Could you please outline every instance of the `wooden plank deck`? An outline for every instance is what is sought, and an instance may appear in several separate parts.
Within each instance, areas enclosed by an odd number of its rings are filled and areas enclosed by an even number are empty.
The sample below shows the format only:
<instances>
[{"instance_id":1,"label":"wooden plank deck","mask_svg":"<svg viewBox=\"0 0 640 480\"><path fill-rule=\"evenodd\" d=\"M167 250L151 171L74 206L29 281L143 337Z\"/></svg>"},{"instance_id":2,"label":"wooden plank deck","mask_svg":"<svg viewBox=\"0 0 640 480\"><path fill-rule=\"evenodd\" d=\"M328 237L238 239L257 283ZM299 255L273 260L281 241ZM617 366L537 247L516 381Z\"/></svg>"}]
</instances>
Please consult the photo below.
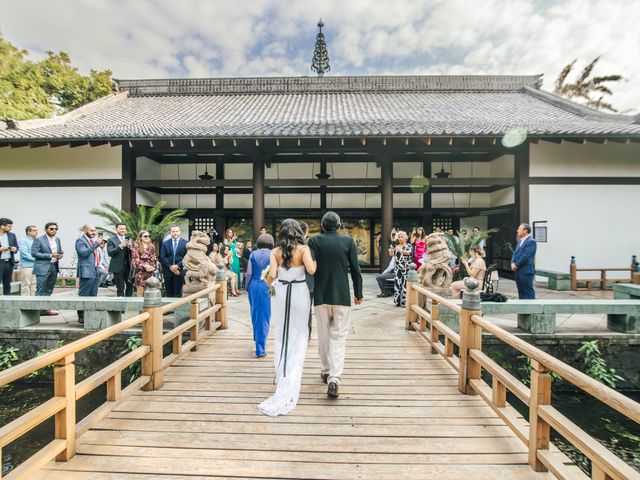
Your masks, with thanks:
<instances>
[{"instance_id":1,"label":"wooden plank deck","mask_svg":"<svg viewBox=\"0 0 640 480\"><path fill-rule=\"evenodd\" d=\"M315 338L309 345L299 406L289 415L272 419L259 413L256 406L274 390L272 356L262 359L253 358L251 336L229 329L205 340L199 351L191 354L166 371L164 388L157 391L136 393L78 440L78 454L68 463L51 463L34 478L43 479L189 479L200 478L357 479L407 478L470 479L527 479L552 478L549 474L533 472L528 465L526 448L479 397L458 394L456 374L440 356L430 354L421 337L396 327L388 332L349 336L345 372L338 400L329 400L319 376L320 369Z\"/></svg>"}]
</instances>

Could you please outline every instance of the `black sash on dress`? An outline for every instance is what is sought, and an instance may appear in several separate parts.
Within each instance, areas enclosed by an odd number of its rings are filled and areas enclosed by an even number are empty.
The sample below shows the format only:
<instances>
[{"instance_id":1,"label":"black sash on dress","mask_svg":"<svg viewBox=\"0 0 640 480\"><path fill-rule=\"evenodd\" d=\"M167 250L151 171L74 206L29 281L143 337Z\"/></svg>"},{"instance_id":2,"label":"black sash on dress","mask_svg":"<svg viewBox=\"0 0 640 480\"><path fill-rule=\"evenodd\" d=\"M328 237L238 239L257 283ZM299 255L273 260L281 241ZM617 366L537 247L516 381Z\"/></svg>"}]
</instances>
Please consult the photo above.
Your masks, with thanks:
<instances>
[{"instance_id":1,"label":"black sash on dress","mask_svg":"<svg viewBox=\"0 0 640 480\"><path fill-rule=\"evenodd\" d=\"M286 377L287 365L288 344L289 330L290 319L291 303L292 285L298 283L303 283L307 282L303 279L301 280L294 280L290 281L280 280L277 281L287 286L286 290L285 307L283 327L283 341L281 349L280 363L284 359L283 377Z\"/></svg>"}]
</instances>

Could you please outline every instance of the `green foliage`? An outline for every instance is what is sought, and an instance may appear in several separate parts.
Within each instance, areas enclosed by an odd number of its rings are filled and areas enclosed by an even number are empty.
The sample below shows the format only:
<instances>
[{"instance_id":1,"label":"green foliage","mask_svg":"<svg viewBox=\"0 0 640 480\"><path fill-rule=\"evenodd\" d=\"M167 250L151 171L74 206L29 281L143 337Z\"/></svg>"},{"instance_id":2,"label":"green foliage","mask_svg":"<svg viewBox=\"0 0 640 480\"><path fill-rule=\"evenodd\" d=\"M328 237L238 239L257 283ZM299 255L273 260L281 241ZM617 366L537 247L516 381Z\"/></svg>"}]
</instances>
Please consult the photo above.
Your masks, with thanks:
<instances>
[{"instance_id":1,"label":"green foliage","mask_svg":"<svg viewBox=\"0 0 640 480\"><path fill-rule=\"evenodd\" d=\"M18 348L10 346L8 347L2 347L0 344L0 370L4 370L9 368L13 366L13 365L18 359L17 353L19 350Z\"/></svg>"},{"instance_id":2,"label":"green foliage","mask_svg":"<svg viewBox=\"0 0 640 480\"><path fill-rule=\"evenodd\" d=\"M9 118L19 120L34 118L45 118L60 114L79 107L111 93L111 71L107 70L100 72L92 70L88 76L81 75L76 68L72 66L70 57L65 52L47 52L47 58L36 63L27 58L29 53L14 46L0 35L0 119Z\"/></svg>"},{"instance_id":3,"label":"green foliage","mask_svg":"<svg viewBox=\"0 0 640 480\"><path fill-rule=\"evenodd\" d=\"M517 358L523 362L518 369L520 373L521 378L520 379L523 384L529 386L531 382L531 372L532 368L528 356L524 355L519 355ZM551 379L555 382L559 382L565 380L561 377L554 372L550 372Z\"/></svg>"},{"instance_id":4,"label":"green foliage","mask_svg":"<svg viewBox=\"0 0 640 480\"><path fill-rule=\"evenodd\" d=\"M125 345L125 349L119 354L122 356L135 350L142 345L142 341L141 337L137 336L129 336L126 340ZM142 362L138 361L133 364L123 371L123 375L128 376L128 382L129 384L139 377L140 377L141 373L141 363Z\"/></svg>"},{"instance_id":5,"label":"green foliage","mask_svg":"<svg viewBox=\"0 0 640 480\"><path fill-rule=\"evenodd\" d=\"M34 380L53 380L53 364L51 364L34 372L26 376L27 379ZM38 350L36 357L41 356L63 346L64 341L59 340L54 348L45 348Z\"/></svg>"},{"instance_id":6,"label":"green foliage","mask_svg":"<svg viewBox=\"0 0 640 480\"><path fill-rule=\"evenodd\" d=\"M493 228L486 231L480 232L473 232L467 237L460 231L453 235L445 233L445 240L449 248L457 258L468 258L472 248L480 244L481 240L486 240L493 234L499 231L497 228ZM460 271L461 278L465 278L469 275L463 262L460 262L461 266Z\"/></svg>"},{"instance_id":7,"label":"green foliage","mask_svg":"<svg viewBox=\"0 0 640 480\"><path fill-rule=\"evenodd\" d=\"M573 69L577 60L575 59L563 68L557 79L555 84L554 93L569 99L576 98L581 99L585 101L586 106L597 109L603 109L615 112L618 111L612 105L604 101L604 95L611 95L612 91L604 84L607 82L619 82L624 78L618 74L594 77L590 77L592 72L600 57L599 55L588 65L584 69L574 83L565 83L566 79ZM595 93L600 96L595 99L590 96Z\"/></svg>"},{"instance_id":8,"label":"green foliage","mask_svg":"<svg viewBox=\"0 0 640 480\"><path fill-rule=\"evenodd\" d=\"M186 221L183 217L187 211L186 209L176 209L169 212L161 218L162 209L166 202L160 200L152 207L147 207L143 205L137 205L136 212L128 212L117 207L107 202L101 202L101 208L93 208L88 212L103 219L109 228L105 228L99 227L98 230L115 236L115 225L119 223L124 223L127 227L128 234L135 238L141 230L149 231L152 241L156 242L161 241L172 225Z\"/></svg>"},{"instance_id":9,"label":"green foliage","mask_svg":"<svg viewBox=\"0 0 640 480\"><path fill-rule=\"evenodd\" d=\"M615 389L618 381L624 381L624 378L616 374L615 369L608 369L599 347L597 339L592 341L585 341L581 343L581 347L577 351L579 358L583 364L586 374L595 379Z\"/></svg>"}]
</instances>

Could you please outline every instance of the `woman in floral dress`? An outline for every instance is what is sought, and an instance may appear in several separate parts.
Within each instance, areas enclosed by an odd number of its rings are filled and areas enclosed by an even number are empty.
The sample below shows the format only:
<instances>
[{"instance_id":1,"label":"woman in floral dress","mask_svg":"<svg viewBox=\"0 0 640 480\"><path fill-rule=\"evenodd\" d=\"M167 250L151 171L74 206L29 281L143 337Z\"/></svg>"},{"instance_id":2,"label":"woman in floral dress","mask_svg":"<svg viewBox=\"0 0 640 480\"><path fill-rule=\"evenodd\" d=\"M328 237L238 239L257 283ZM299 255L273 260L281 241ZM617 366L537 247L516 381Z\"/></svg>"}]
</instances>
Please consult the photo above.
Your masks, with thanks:
<instances>
[{"instance_id":1,"label":"woman in floral dress","mask_svg":"<svg viewBox=\"0 0 640 480\"><path fill-rule=\"evenodd\" d=\"M134 270L134 283L138 297L143 296L146 288L146 280L154 275L157 265L157 260L156 249L151 241L149 231L141 230L132 249L132 266Z\"/></svg>"},{"instance_id":2,"label":"woman in floral dress","mask_svg":"<svg viewBox=\"0 0 640 480\"><path fill-rule=\"evenodd\" d=\"M411 262L411 247L407 242L408 238L406 232L401 231L396 234L396 239L398 243L395 248L394 256L396 260L394 271L394 302L397 307L405 307L406 297L406 288L407 276L409 269L409 265Z\"/></svg>"}]
</instances>

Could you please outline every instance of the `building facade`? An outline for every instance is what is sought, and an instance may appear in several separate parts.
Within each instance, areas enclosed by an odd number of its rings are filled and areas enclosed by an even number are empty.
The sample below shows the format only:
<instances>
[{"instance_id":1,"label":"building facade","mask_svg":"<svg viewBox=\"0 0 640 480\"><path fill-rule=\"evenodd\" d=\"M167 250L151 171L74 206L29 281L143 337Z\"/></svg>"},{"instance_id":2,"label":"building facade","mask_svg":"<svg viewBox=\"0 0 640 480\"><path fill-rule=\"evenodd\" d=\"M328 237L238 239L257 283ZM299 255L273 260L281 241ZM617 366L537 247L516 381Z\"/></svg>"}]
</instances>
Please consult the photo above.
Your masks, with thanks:
<instances>
[{"instance_id":1,"label":"building facade","mask_svg":"<svg viewBox=\"0 0 640 480\"><path fill-rule=\"evenodd\" d=\"M306 221L317 232L322 213L330 208L342 214L346 231L354 237L363 266L375 267L387 261L374 237L380 231L386 239L394 226L410 231L415 226L462 229L499 227L488 246L490 261L507 269L518 222L535 223L539 237L538 267L567 272L571 254L584 266L628 266L632 254L640 254L640 228L634 214L640 195L640 119L600 113L539 90L540 76L393 76L385 77L325 77L249 78L118 81L116 93L55 119L0 123L0 215L14 219L19 236L24 225L58 221L65 247L70 251L81 224L93 220L87 212L104 200L126 209L164 199L167 208L188 207L191 229L233 228L248 239L261 225L274 232L281 219L291 216Z\"/></svg>"}]
</instances>

